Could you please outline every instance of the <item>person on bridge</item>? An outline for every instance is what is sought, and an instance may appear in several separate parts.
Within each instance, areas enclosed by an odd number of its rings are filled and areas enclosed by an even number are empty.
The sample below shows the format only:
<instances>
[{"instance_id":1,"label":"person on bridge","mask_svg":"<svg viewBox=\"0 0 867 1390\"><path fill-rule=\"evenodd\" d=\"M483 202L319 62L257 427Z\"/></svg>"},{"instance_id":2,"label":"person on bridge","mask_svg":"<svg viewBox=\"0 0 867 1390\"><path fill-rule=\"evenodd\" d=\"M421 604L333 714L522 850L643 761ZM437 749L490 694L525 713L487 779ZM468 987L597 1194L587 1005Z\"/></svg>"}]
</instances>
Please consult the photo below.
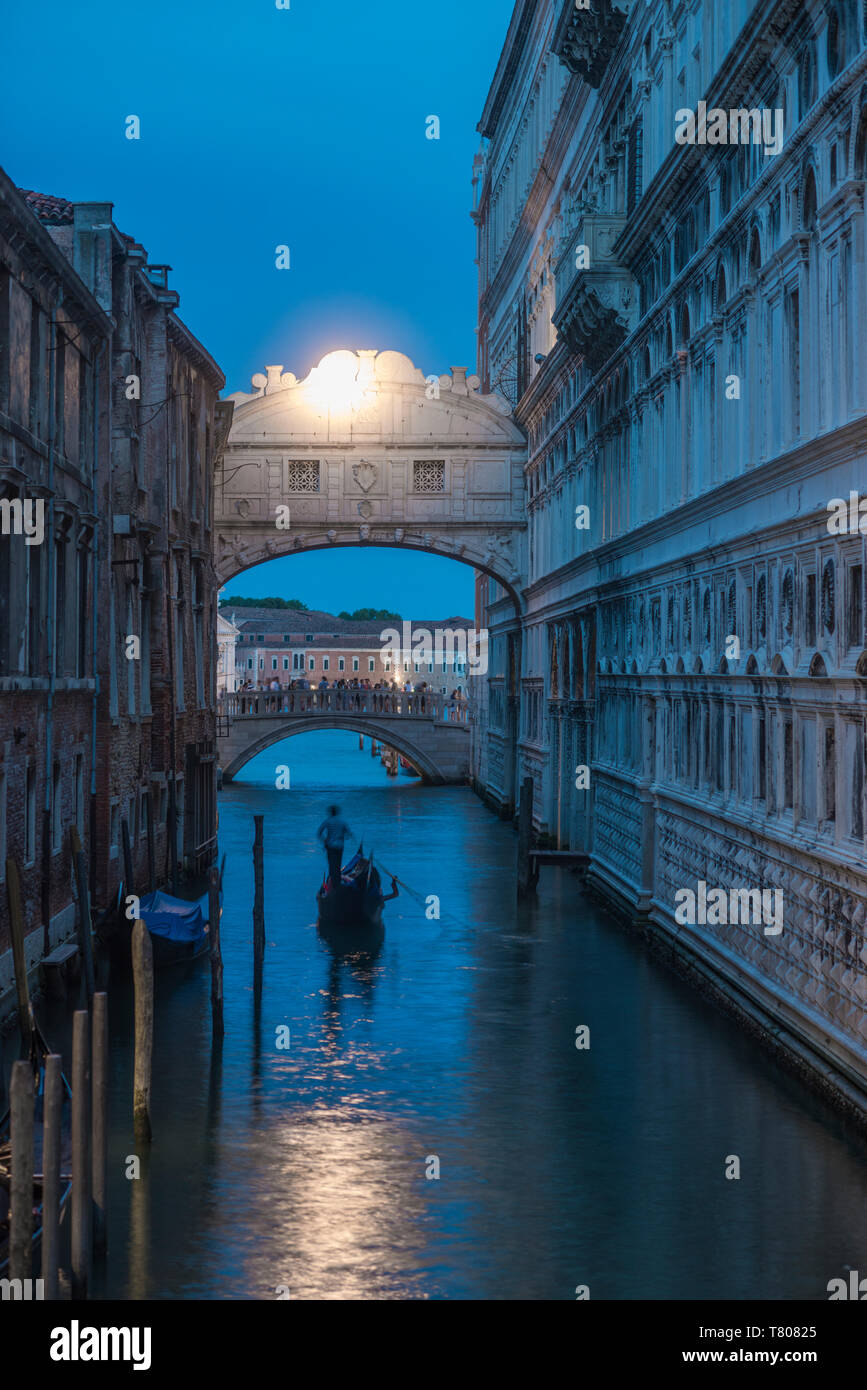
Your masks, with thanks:
<instances>
[{"instance_id":1,"label":"person on bridge","mask_svg":"<svg viewBox=\"0 0 867 1390\"><path fill-rule=\"evenodd\" d=\"M328 809L328 816L319 827L317 834L324 846L328 861L329 875L332 890L337 890L341 881L341 870L345 838L355 839L354 835L340 815L340 807L332 804Z\"/></svg>"}]
</instances>

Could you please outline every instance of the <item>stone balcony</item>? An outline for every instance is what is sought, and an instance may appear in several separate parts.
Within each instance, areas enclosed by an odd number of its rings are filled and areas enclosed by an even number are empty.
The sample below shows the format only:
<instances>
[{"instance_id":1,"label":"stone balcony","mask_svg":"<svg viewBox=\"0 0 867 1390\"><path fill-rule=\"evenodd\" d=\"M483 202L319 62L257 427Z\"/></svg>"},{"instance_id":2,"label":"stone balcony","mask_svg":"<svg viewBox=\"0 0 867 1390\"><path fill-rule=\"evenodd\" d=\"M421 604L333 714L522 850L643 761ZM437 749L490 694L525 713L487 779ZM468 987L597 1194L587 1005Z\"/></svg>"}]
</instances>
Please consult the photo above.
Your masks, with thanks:
<instances>
[{"instance_id":1,"label":"stone balcony","mask_svg":"<svg viewBox=\"0 0 867 1390\"><path fill-rule=\"evenodd\" d=\"M628 0L622 0L619 6L608 0L589 0L589 8L577 8L574 0L563 0L562 10L551 48L568 70L596 89L601 85L625 24Z\"/></svg>"},{"instance_id":2,"label":"stone balcony","mask_svg":"<svg viewBox=\"0 0 867 1390\"><path fill-rule=\"evenodd\" d=\"M638 312L637 286L630 272L616 261L613 248L626 223L626 216L600 213L584 213L555 268L556 306L552 319L560 337L576 355L583 357L592 371L597 371L614 353L637 322Z\"/></svg>"}]
</instances>

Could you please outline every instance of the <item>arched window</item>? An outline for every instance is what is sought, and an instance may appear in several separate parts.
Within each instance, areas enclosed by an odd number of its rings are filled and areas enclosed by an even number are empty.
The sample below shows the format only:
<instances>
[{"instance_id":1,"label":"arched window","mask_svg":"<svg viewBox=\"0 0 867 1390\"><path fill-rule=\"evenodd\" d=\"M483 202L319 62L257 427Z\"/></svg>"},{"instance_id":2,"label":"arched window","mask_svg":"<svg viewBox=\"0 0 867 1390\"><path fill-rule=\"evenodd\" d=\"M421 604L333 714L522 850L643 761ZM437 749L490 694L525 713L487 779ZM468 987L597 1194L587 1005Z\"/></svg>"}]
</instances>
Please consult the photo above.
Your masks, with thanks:
<instances>
[{"instance_id":1,"label":"arched window","mask_svg":"<svg viewBox=\"0 0 867 1390\"><path fill-rule=\"evenodd\" d=\"M664 354L666 359L672 358L673 350L673 343L671 326L670 321L666 321Z\"/></svg>"},{"instance_id":2,"label":"arched window","mask_svg":"<svg viewBox=\"0 0 867 1390\"><path fill-rule=\"evenodd\" d=\"M867 179L867 106L862 108L856 137L855 150L855 178L860 179Z\"/></svg>"},{"instance_id":3,"label":"arched window","mask_svg":"<svg viewBox=\"0 0 867 1390\"><path fill-rule=\"evenodd\" d=\"M826 46L827 64L829 75L833 79L840 70L844 60L845 36L841 31L840 15L834 7L829 16L826 37Z\"/></svg>"},{"instance_id":4,"label":"arched window","mask_svg":"<svg viewBox=\"0 0 867 1390\"><path fill-rule=\"evenodd\" d=\"M679 321L679 346L685 348L688 344L691 336L689 308L685 302L682 306Z\"/></svg>"},{"instance_id":5,"label":"arched window","mask_svg":"<svg viewBox=\"0 0 867 1390\"><path fill-rule=\"evenodd\" d=\"M749 272L751 276L755 276L761 268L762 260L760 239L758 229L754 227L751 237L749 255Z\"/></svg>"},{"instance_id":6,"label":"arched window","mask_svg":"<svg viewBox=\"0 0 867 1390\"><path fill-rule=\"evenodd\" d=\"M652 374L651 358L649 346L645 344L643 355L643 379L645 382L649 380Z\"/></svg>"},{"instance_id":7,"label":"arched window","mask_svg":"<svg viewBox=\"0 0 867 1390\"><path fill-rule=\"evenodd\" d=\"M715 287L714 302L714 309L715 313L720 313L723 309L727 301L728 297L725 268L721 262L717 272Z\"/></svg>"}]
</instances>

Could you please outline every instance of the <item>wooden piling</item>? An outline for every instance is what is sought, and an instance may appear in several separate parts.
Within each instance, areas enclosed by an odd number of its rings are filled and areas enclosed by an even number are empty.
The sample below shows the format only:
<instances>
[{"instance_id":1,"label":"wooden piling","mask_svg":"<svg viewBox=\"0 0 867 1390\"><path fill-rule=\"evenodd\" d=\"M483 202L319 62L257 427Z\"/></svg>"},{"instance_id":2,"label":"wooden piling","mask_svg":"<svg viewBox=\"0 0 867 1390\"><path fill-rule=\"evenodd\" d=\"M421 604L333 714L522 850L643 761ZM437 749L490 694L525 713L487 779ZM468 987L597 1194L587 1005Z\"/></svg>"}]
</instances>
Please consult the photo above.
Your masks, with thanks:
<instances>
[{"instance_id":1,"label":"wooden piling","mask_svg":"<svg viewBox=\"0 0 867 1390\"><path fill-rule=\"evenodd\" d=\"M104 1254L107 1242L106 1219L107 1185L107 1139L108 1055L108 1028L107 995L104 991L94 994L92 1024L92 1190L93 1212L93 1247L96 1254Z\"/></svg>"},{"instance_id":2,"label":"wooden piling","mask_svg":"<svg viewBox=\"0 0 867 1390\"><path fill-rule=\"evenodd\" d=\"M27 976L25 941L25 928L19 875L16 859L9 857L6 861L7 892L10 920L10 927L20 1031L23 1049L28 1057L33 1056L33 1020L30 1003Z\"/></svg>"},{"instance_id":3,"label":"wooden piling","mask_svg":"<svg viewBox=\"0 0 867 1390\"><path fill-rule=\"evenodd\" d=\"M75 1011L73 1019L72 1078L72 1182L71 1205L71 1263L73 1300L87 1297L89 1281L92 1212L89 1190L89 1126L88 1122L90 1078L89 1015L85 1010Z\"/></svg>"},{"instance_id":4,"label":"wooden piling","mask_svg":"<svg viewBox=\"0 0 867 1390\"><path fill-rule=\"evenodd\" d=\"M41 1275L44 1282L44 1298L49 1301L57 1300L59 1291L58 1275L60 1255L59 1242L62 1112L63 1101L62 1060L59 1054L48 1054L45 1059L43 1111L43 1188L41 1266Z\"/></svg>"},{"instance_id":5,"label":"wooden piling","mask_svg":"<svg viewBox=\"0 0 867 1390\"><path fill-rule=\"evenodd\" d=\"M530 852L532 844L533 810L533 777L526 777L522 782L519 807L518 841L517 854L517 895L522 896L535 890L535 879L531 873L530 862Z\"/></svg>"},{"instance_id":6,"label":"wooden piling","mask_svg":"<svg viewBox=\"0 0 867 1390\"><path fill-rule=\"evenodd\" d=\"M15 1279L31 1279L32 1273L34 1142L34 1080L32 1064L28 1061L18 1061L13 1064L10 1089L11 1109L10 1119L11 1163L9 1250L10 1278Z\"/></svg>"},{"instance_id":7,"label":"wooden piling","mask_svg":"<svg viewBox=\"0 0 867 1390\"><path fill-rule=\"evenodd\" d=\"M264 837L263 828L264 816L260 814L254 816L255 829L253 850L254 874L253 930L254 934L254 962L260 968L264 960L265 944L264 876Z\"/></svg>"},{"instance_id":8,"label":"wooden piling","mask_svg":"<svg viewBox=\"0 0 867 1390\"><path fill-rule=\"evenodd\" d=\"M92 924L89 885L86 858L82 846L77 826L72 825L70 835L78 899L77 925L78 941L83 963L88 1007L92 1002L95 986L95 981L92 944Z\"/></svg>"},{"instance_id":9,"label":"wooden piling","mask_svg":"<svg viewBox=\"0 0 867 1390\"><path fill-rule=\"evenodd\" d=\"M134 1133L137 1142L146 1145L151 1142L152 1134L150 1115L154 1011L152 945L147 926L138 919L133 925L132 938L132 957L134 988L134 1097L133 1111Z\"/></svg>"},{"instance_id":10,"label":"wooden piling","mask_svg":"<svg viewBox=\"0 0 867 1390\"><path fill-rule=\"evenodd\" d=\"M209 870L208 881L210 954L211 973L212 1037L215 1042L221 1041L224 1035L223 1000L223 967L220 937L220 890L221 874L213 867Z\"/></svg>"},{"instance_id":11,"label":"wooden piling","mask_svg":"<svg viewBox=\"0 0 867 1390\"><path fill-rule=\"evenodd\" d=\"M364 735L360 733L359 738L359 751L364 751Z\"/></svg>"}]
</instances>

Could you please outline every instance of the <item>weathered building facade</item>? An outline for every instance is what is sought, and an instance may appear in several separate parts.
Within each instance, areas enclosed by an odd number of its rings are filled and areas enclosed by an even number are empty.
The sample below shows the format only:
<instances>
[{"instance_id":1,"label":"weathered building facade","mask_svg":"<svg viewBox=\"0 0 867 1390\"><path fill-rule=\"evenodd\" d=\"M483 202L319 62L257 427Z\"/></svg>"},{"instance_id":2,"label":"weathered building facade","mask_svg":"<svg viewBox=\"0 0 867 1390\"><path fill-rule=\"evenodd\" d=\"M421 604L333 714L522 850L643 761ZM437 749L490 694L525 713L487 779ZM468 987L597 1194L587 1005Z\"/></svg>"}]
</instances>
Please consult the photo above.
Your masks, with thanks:
<instances>
[{"instance_id":1,"label":"weathered building facade","mask_svg":"<svg viewBox=\"0 0 867 1390\"><path fill-rule=\"evenodd\" d=\"M224 381L218 367L177 316L178 295L167 286L168 266L149 266L144 249L114 226L111 204L77 203L16 189L1 175L3 229L0 254L0 461L6 493L44 500L45 540L32 547L20 536L0 537L3 667L0 689L0 803L6 795L3 854L14 856L21 872L29 964L75 925L69 833L76 823L88 857L93 905L98 909L114 902L121 883L138 892L208 862L215 852L216 814L215 704L217 587L211 555L214 461L228 431L232 407L216 400ZM0 901L0 997L11 983L6 893ZM128 829L130 873L125 867L124 823Z\"/></svg>"},{"instance_id":2,"label":"weathered building facade","mask_svg":"<svg viewBox=\"0 0 867 1390\"><path fill-rule=\"evenodd\" d=\"M488 143L476 167L482 390L509 386L527 436L528 571L521 622L491 580L480 586L480 615L494 635L491 686L474 758L478 785L495 804L512 809L522 777L533 777L537 827L559 845L588 851L593 881L680 949L769 1031L834 1071L837 1088L863 1098L867 1082L867 898L864 785L867 666L865 542L856 495L867 493L865 187L867 176L867 13L855 0L752 0L574 4L572 0L518 0L480 128ZM683 906L700 885L725 893L780 892L783 925ZM696 143L681 142L689 113Z\"/></svg>"}]
</instances>

